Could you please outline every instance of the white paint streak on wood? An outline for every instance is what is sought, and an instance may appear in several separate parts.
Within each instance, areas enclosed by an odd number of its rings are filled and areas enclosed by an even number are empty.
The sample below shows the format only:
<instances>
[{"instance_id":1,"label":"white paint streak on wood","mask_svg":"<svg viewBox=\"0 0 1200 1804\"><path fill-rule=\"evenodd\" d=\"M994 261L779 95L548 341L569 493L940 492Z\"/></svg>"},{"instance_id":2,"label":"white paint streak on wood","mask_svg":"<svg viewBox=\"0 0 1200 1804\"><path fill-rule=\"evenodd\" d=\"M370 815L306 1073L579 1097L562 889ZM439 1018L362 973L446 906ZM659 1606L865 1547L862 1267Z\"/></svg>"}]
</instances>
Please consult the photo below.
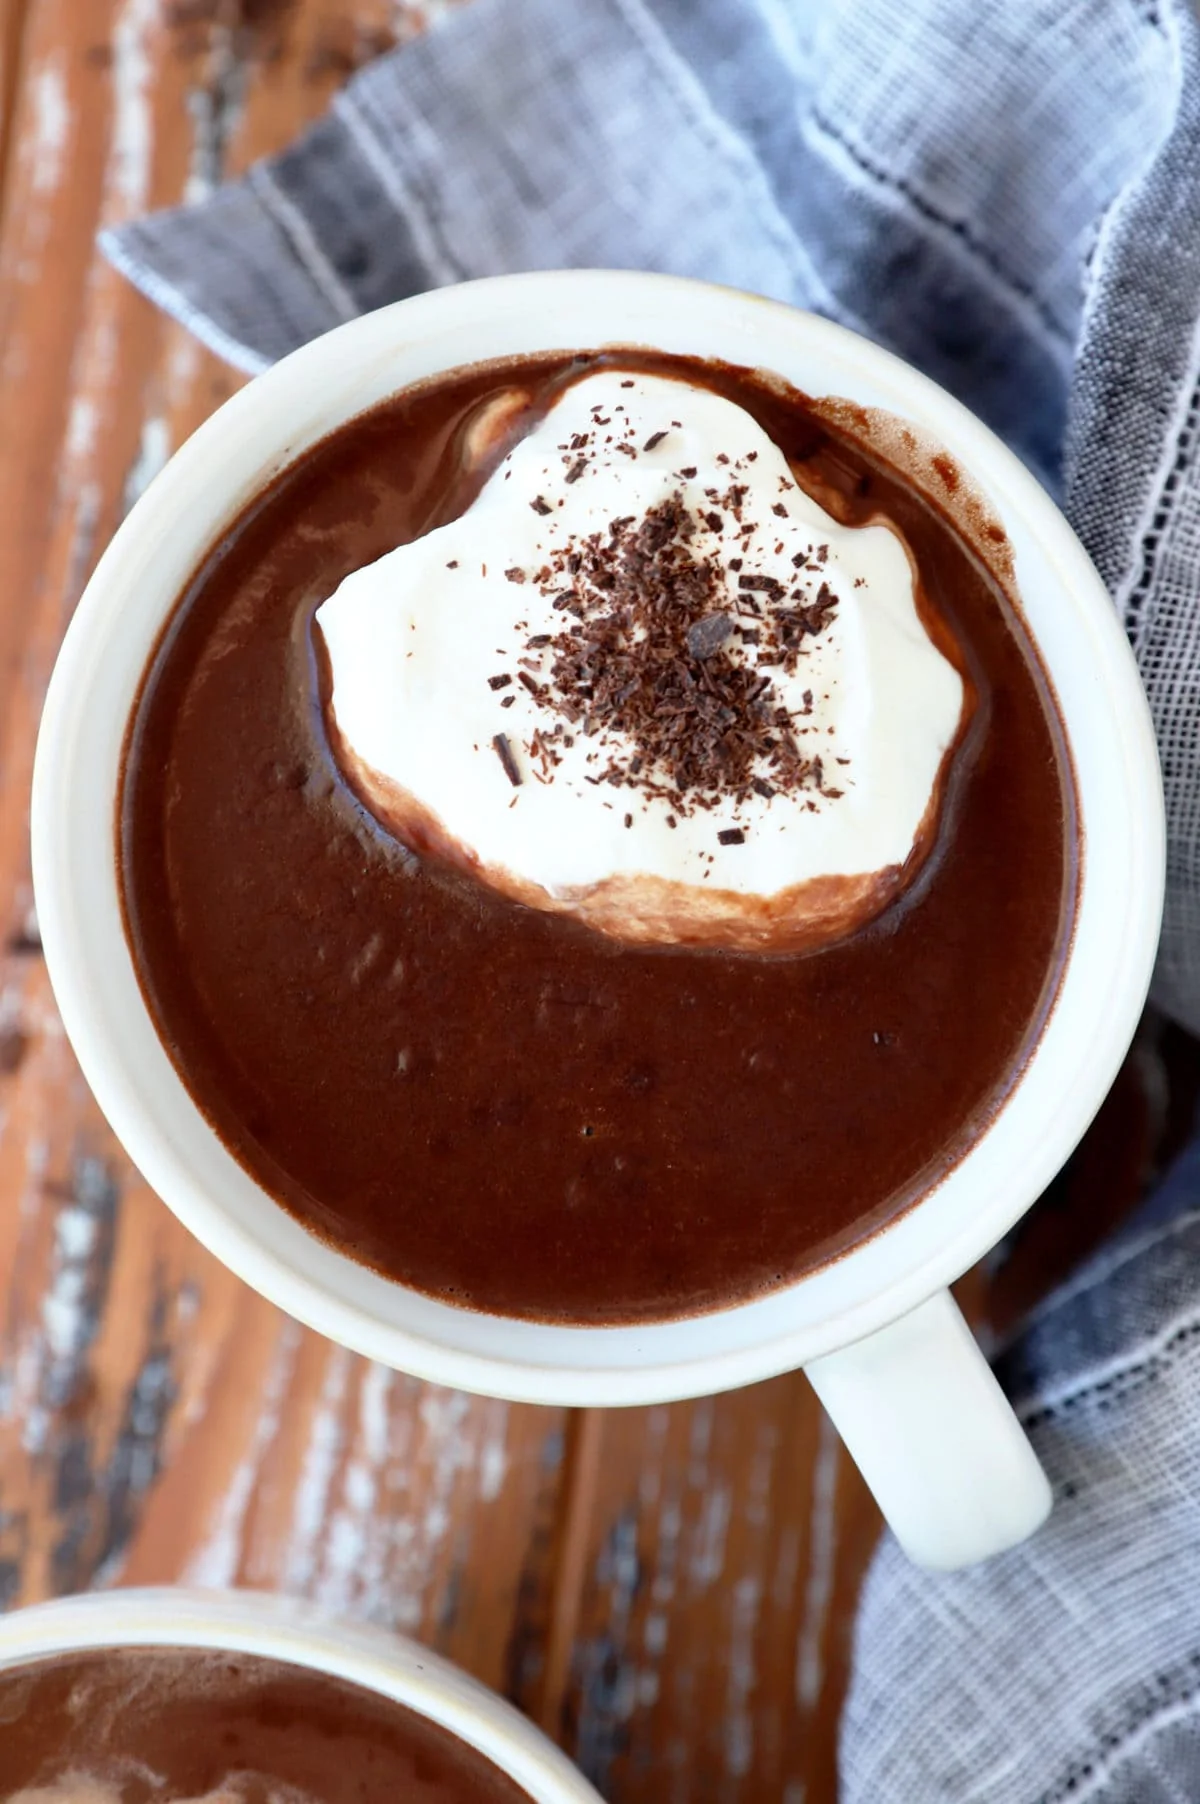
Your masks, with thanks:
<instances>
[{"instance_id":1,"label":"white paint streak on wood","mask_svg":"<svg viewBox=\"0 0 1200 1804\"><path fill-rule=\"evenodd\" d=\"M165 417L154 413L143 420L138 452L126 476L123 498L123 511L128 512L164 467L170 455L171 445L169 424Z\"/></svg>"},{"instance_id":2,"label":"white paint streak on wood","mask_svg":"<svg viewBox=\"0 0 1200 1804\"><path fill-rule=\"evenodd\" d=\"M96 536L103 499L101 484L97 481L87 481L79 487L72 523L70 556L67 561L63 598L65 615L70 613L79 597L91 567L96 546ZM51 658L44 667L30 671L30 684L39 698L44 694L52 662ZM55 1031L62 1035L61 1021L55 1016Z\"/></svg>"},{"instance_id":3,"label":"white paint streak on wood","mask_svg":"<svg viewBox=\"0 0 1200 1804\"><path fill-rule=\"evenodd\" d=\"M213 31L206 82L192 87L186 99L192 130L188 175L183 198L189 205L208 197L225 177L227 148L242 125L251 70L244 52L239 49L239 33L227 23L217 23Z\"/></svg>"},{"instance_id":4,"label":"white paint streak on wood","mask_svg":"<svg viewBox=\"0 0 1200 1804\"><path fill-rule=\"evenodd\" d=\"M713 1398L704 1398L694 1406L690 1431L689 1458L687 1477L689 1484L702 1489L706 1481L714 1429L716 1404Z\"/></svg>"},{"instance_id":5,"label":"white paint streak on wood","mask_svg":"<svg viewBox=\"0 0 1200 1804\"><path fill-rule=\"evenodd\" d=\"M482 1503L494 1502L502 1491L509 1465L507 1441L508 1429L508 1408L506 1404L498 1403L488 1410L485 1425L486 1431L479 1457L479 1496Z\"/></svg>"},{"instance_id":6,"label":"white paint streak on wood","mask_svg":"<svg viewBox=\"0 0 1200 1804\"><path fill-rule=\"evenodd\" d=\"M383 1365L371 1364L362 1368L359 1381L357 1427L338 1502L330 1511L318 1596L329 1608L345 1613L364 1604L367 1616L383 1614L387 1538L376 1508L388 1466L390 1442L390 1400L395 1375Z\"/></svg>"},{"instance_id":7,"label":"white paint streak on wood","mask_svg":"<svg viewBox=\"0 0 1200 1804\"><path fill-rule=\"evenodd\" d=\"M388 1459L391 1444L390 1404L396 1374L386 1366L372 1363L365 1370L361 1387L359 1407L359 1426L362 1454L375 1471L382 1473Z\"/></svg>"},{"instance_id":8,"label":"white paint streak on wood","mask_svg":"<svg viewBox=\"0 0 1200 1804\"><path fill-rule=\"evenodd\" d=\"M798 1639L795 1673L795 1697L800 1709L810 1713L819 1701L824 1679L823 1648L835 1580L837 1545L836 1497L841 1444L829 1418L823 1411L820 1418L818 1449L813 1469L810 1517L808 1574L806 1583L804 1612Z\"/></svg>"},{"instance_id":9,"label":"white paint streak on wood","mask_svg":"<svg viewBox=\"0 0 1200 1804\"><path fill-rule=\"evenodd\" d=\"M74 510L72 549L67 561L62 601L67 612L73 608L94 556L94 539L104 495L103 473L97 453L109 393L114 383L118 350L116 326L112 302L92 305L105 273L94 261L87 282L89 307L87 325L79 341L72 361L71 384L72 400L68 415L58 482L60 506Z\"/></svg>"},{"instance_id":10,"label":"white paint streak on wood","mask_svg":"<svg viewBox=\"0 0 1200 1804\"><path fill-rule=\"evenodd\" d=\"M638 1545L638 1524L633 1512L624 1514L615 1522L607 1545L599 1563L598 1578L609 1590L608 1620L604 1639L612 1649L628 1646L630 1626L634 1613L642 1568ZM610 1702L611 1715L618 1722L627 1722L632 1716L637 1703L638 1670L634 1665L622 1663L618 1671Z\"/></svg>"},{"instance_id":11,"label":"white paint streak on wood","mask_svg":"<svg viewBox=\"0 0 1200 1804\"><path fill-rule=\"evenodd\" d=\"M187 95L187 107L192 126L192 140L189 159L189 167L183 195L184 204L193 205L209 197L215 190L220 180L221 142L213 89L205 84L191 87Z\"/></svg>"},{"instance_id":12,"label":"white paint streak on wood","mask_svg":"<svg viewBox=\"0 0 1200 1804\"><path fill-rule=\"evenodd\" d=\"M284 1590L308 1595L314 1592L320 1567L322 1531L337 1465L342 1456L345 1440L342 1409L352 1367L352 1357L344 1348L330 1348L320 1401L310 1423L309 1439L293 1504L289 1541L284 1566Z\"/></svg>"},{"instance_id":13,"label":"white paint streak on wood","mask_svg":"<svg viewBox=\"0 0 1200 1804\"><path fill-rule=\"evenodd\" d=\"M721 1581L724 1572L726 1552L726 1539L732 1511L732 1496L728 1485L720 1484L708 1489L702 1499L692 1554L689 1562L688 1573L692 1586L705 1591Z\"/></svg>"},{"instance_id":14,"label":"white paint streak on wood","mask_svg":"<svg viewBox=\"0 0 1200 1804\"><path fill-rule=\"evenodd\" d=\"M745 1509L745 1517L749 1526L759 1531L765 1531L770 1520L771 1484L780 1443L780 1435L775 1423L767 1421L759 1424L756 1439L756 1446L750 1470Z\"/></svg>"},{"instance_id":15,"label":"white paint streak on wood","mask_svg":"<svg viewBox=\"0 0 1200 1804\"><path fill-rule=\"evenodd\" d=\"M8 1343L0 1370L0 1421L23 1420L38 1396L43 1359L39 1322L27 1327L19 1309L17 1279L24 1265L29 1238L34 1231L43 1202L45 1175L49 1164L50 1148L48 1138L34 1133L25 1142L22 1178L18 1200L19 1238L12 1271L3 1275L13 1286L6 1299L5 1339Z\"/></svg>"},{"instance_id":16,"label":"white paint streak on wood","mask_svg":"<svg viewBox=\"0 0 1200 1804\"><path fill-rule=\"evenodd\" d=\"M201 347L193 335L181 327L175 326L170 329L169 347L167 357L165 387L165 403L168 411L181 406L188 399L199 369L201 357Z\"/></svg>"},{"instance_id":17,"label":"white paint streak on wood","mask_svg":"<svg viewBox=\"0 0 1200 1804\"><path fill-rule=\"evenodd\" d=\"M102 224L111 226L144 210L149 196L154 140L154 119L151 89L152 66L147 42L159 19L159 0L125 0L112 33L112 69L113 120Z\"/></svg>"},{"instance_id":18,"label":"white paint streak on wood","mask_svg":"<svg viewBox=\"0 0 1200 1804\"><path fill-rule=\"evenodd\" d=\"M646 1421L646 1455L638 1480L639 1506L648 1514L659 1504L662 1488L662 1452L670 1424L670 1413L666 1407L660 1405L649 1409Z\"/></svg>"},{"instance_id":19,"label":"white paint streak on wood","mask_svg":"<svg viewBox=\"0 0 1200 1804\"><path fill-rule=\"evenodd\" d=\"M246 1519L264 1461L279 1431L282 1407L291 1384L303 1332L297 1322L282 1317L276 1344L267 1370L253 1435L222 1496L208 1538L193 1554L184 1571L182 1583L217 1588L233 1585L243 1560Z\"/></svg>"},{"instance_id":20,"label":"white paint streak on wood","mask_svg":"<svg viewBox=\"0 0 1200 1804\"><path fill-rule=\"evenodd\" d=\"M474 1449L463 1431L471 1412L471 1400L465 1393L431 1387L420 1397L419 1418L426 1437L431 1466L424 1514L420 1523L420 1535L429 1551L440 1546L448 1530L453 1493L461 1473L474 1463Z\"/></svg>"},{"instance_id":21,"label":"white paint streak on wood","mask_svg":"<svg viewBox=\"0 0 1200 1804\"><path fill-rule=\"evenodd\" d=\"M77 1351L83 1329L83 1312L88 1283L88 1262L97 1238L98 1227L95 1216L75 1204L60 1209L55 1222L55 1253L56 1277L43 1301L42 1315L47 1351L52 1361L67 1361Z\"/></svg>"},{"instance_id":22,"label":"white paint streak on wood","mask_svg":"<svg viewBox=\"0 0 1200 1804\"><path fill-rule=\"evenodd\" d=\"M71 135L72 117L65 71L65 59L62 52L56 52L35 69L29 79L29 93L32 116L31 132L21 147L30 164L30 185L33 196L40 200L53 195L60 183Z\"/></svg>"},{"instance_id":23,"label":"white paint streak on wood","mask_svg":"<svg viewBox=\"0 0 1200 1804\"><path fill-rule=\"evenodd\" d=\"M422 1626L428 1594L435 1580L439 1557L450 1524L453 1493L463 1467L471 1463L472 1453L463 1431L472 1403L464 1393L430 1387L426 1390L409 1380L392 1451L392 1482L389 1489L386 1546L387 1596L376 1601L378 1614L399 1628L414 1632ZM419 1492L412 1480L419 1473ZM422 1507L414 1508L418 1494Z\"/></svg>"},{"instance_id":24,"label":"white paint streak on wood","mask_svg":"<svg viewBox=\"0 0 1200 1804\"><path fill-rule=\"evenodd\" d=\"M27 81L31 123L19 141L16 156L18 191L22 198L19 235L14 233L17 278L22 283L35 284L44 277L44 258L53 218L54 200L63 180L73 124L64 56L58 51L40 62ZM8 372L10 378L17 373L15 365Z\"/></svg>"},{"instance_id":25,"label":"white paint streak on wood","mask_svg":"<svg viewBox=\"0 0 1200 1804\"><path fill-rule=\"evenodd\" d=\"M676 1592L676 1578L680 1562L683 1530L683 1513L677 1483L673 1482L662 1496L658 1515L656 1557L651 1578L650 1593L652 1605L665 1610L673 1602ZM661 1475L664 1468L666 1432L666 1411L661 1441L655 1450L653 1463L658 1474L655 1481L656 1494L664 1492Z\"/></svg>"},{"instance_id":26,"label":"white paint streak on wood","mask_svg":"<svg viewBox=\"0 0 1200 1804\"><path fill-rule=\"evenodd\" d=\"M81 1160L76 1173L76 1201L60 1208L56 1216L50 1270L37 1321L27 1332L18 1351L15 1382L9 1403L14 1417L22 1421L21 1439L24 1450L34 1457L45 1449L56 1411L72 1392L74 1372L96 1329L91 1266L110 1178L106 1169L93 1160ZM26 1184L43 1196L46 1149L26 1166Z\"/></svg>"},{"instance_id":27,"label":"white paint streak on wood","mask_svg":"<svg viewBox=\"0 0 1200 1804\"><path fill-rule=\"evenodd\" d=\"M734 1779L744 1779L753 1766L755 1737L752 1705L757 1679L755 1640L762 1598L762 1586L757 1578L747 1574L733 1584L730 1600L731 1623L726 1654L726 1683L723 1734L725 1770Z\"/></svg>"},{"instance_id":28,"label":"white paint streak on wood","mask_svg":"<svg viewBox=\"0 0 1200 1804\"><path fill-rule=\"evenodd\" d=\"M199 367L200 347L195 339L181 328L173 328L163 371L152 385L148 411L143 419L137 453L126 475L122 500L122 514L129 511L165 466L174 449L170 415L187 397Z\"/></svg>"},{"instance_id":29,"label":"white paint streak on wood","mask_svg":"<svg viewBox=\"0 0 1200 1804\"><path fill-rule=\"evenodd\" d=\"M119 348L114 305L92 305L98 285L103 284L112 294L112 287L119 279L104 266L94 261L87 283L89 307L87 325L73 360L72 391L83 408L92 410L90 429L86 411L78 432L78 456L68 464L64 473L64 482L78 484L94 474L94 456L105 415L104 403L116 377Z\"/></svg>"},{"instance_id":30,"label":"white paint streak on wood","mask_svg":"<svg viewBox=\"0 0 1200 1804\"><path fill-rule=\"evenodd\" d=\"M100 422L98 409L94 400L85 393L76 392L71 402L64 441L65 474L71 477L88 465L95 447Z\"/></svg>"}]
</instances>

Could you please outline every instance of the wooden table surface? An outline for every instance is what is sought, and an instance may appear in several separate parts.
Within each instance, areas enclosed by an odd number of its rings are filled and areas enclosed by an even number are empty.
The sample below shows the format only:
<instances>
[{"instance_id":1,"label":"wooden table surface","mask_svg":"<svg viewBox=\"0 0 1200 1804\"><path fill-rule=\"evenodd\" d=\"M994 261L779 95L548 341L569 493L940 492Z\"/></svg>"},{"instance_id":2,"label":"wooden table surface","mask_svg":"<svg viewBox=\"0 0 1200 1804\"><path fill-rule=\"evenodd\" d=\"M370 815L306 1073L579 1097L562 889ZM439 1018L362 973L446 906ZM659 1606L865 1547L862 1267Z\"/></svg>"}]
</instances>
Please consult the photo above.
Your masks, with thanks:
<instances>
[{"instance_id":1,"label":"wooden table surface","mask_svg":"<svg viewBox=\"0 0 1200 1804\"><path fill-rule=\"evenodd\" d=\"M97 1113L62 1034L41 960L27 867L28 786L38 712L59 639L93 563L125 512L173 448L234 389L239 379L131 291L94 252L97 228L202 191L292 137L359 62L422 23L415 9L376 0L0 0L0 359L0 1574L0 1605L13 1606L84 1587L172 1581L285 1589L417 1635L513 1699L559 1739L612 1801L818 1804L833 1797L836 1715L845 1677L852 1600L878 1526L871 1502L800 1375L698 1404L610 1413L509 1406L427 1386L346 1354L299 1327L219 1268L138 1179Z\"/></svg>"},{"instance_id":2,"label":"wooden table surface","mask_svg":"<svg viewBox=\"0 0 1200 1804\"><path fill-rule=\"evenodd\" d=\"M67 1047L46 980L28 876L28 793L36 721L59 639L99 551L165 457L237 386L238 378L140 299L95 254L97 229L205 190L293 137L359 63L424 25L423 9L403 0L0 0L0 1348L0 1608L94 1586L173 1582L279 1588L417 1635L514 1700L571 1752L612 1804L831 1804L854 1599L879 1526L872 1502L801 1375L693 1404L612 1413L509 1406L421 1384L333 1348L255 1296L208 1257L139 1180L104 1125ZM1080 1243L1119 1217L1141 1185L1162 1125L1179 1137L1200 1077L1193 1051L1167 1116L1158 1046L1144 1042L1070 1179L1047 1201L990 1293L993 1319L1003 1321L1071 1262Z\"/></svg>"}]
</instances>

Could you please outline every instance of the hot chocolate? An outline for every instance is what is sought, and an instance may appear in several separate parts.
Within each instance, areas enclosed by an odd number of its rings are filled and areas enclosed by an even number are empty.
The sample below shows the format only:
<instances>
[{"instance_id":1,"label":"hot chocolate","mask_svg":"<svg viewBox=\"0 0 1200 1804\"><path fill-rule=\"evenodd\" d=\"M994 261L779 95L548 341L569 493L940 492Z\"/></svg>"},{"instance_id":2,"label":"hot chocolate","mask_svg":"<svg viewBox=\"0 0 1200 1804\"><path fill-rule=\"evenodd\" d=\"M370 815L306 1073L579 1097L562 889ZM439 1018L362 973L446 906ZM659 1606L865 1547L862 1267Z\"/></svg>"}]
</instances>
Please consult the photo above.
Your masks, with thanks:
<instances>
[{"instance_id":1,"label":"hot chocolate","mask_svg":"<svg viewBox=\"0 0 1200 1804\"><path fill-rule=\"evenodd\" d=\"M437 1725L386 1698L328 1675L264 1658L208 1650L155 1648L99 1651L62 1656L0 1672L0 1804L250 1804L503 1804L530 1804L526 1793L478 1752Z\"/></svg>"},{"instance_id":2,"label":"hot chocolate","mask_svg":"<svg viewBox=\"0 0 1200 1804\"><path fill-rule=\"evenodd\" d=\"M835 1256L914 1201L963 1154L1016 1082L1052 1005L1073 919L1078 865L1072 775L1055 704L1001 566L899 468L865 416L845 421L752 371L636 352L536 358L447 374L346 425L273 482L214 549L171 618L144 681L127 738L118 846L128 935L151 1014L193 1098L247 1170L311 1229L379 1270L440 1298L513 1315L591 1323L660 1318L749 1298Z\"/></svg>"}]
</instances>

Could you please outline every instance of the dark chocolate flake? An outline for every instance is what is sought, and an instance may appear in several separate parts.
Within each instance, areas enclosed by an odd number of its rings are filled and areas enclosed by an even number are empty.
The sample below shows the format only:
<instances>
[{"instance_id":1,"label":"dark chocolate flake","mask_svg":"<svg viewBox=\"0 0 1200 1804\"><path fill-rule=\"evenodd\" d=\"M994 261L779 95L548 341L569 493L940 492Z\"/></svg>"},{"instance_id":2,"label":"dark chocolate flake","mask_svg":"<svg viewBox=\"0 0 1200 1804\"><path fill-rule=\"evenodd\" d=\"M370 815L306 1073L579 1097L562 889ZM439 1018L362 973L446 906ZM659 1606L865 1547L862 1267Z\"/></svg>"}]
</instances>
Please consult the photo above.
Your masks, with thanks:
<instances>
[{"instance_id":1,"label":"dark chocolate flake","mask_svg":"<svg viewBox=\"0 0 1200 1804\"><path fill-rule=\"evenodd\" d=\"M488 685L494 692L511 685L512 681L512 676L506 673L502 673L488 677Z\"/></svg>"},{"instance_id":2,"label":"dark chocolate flake","mask_svg":"<svg viewBox=\"0 0 1200 1804\"><path fill-rule=\"evenodd\" d=\"M520 567L513 566L505 570L504 574L507 580L513 583L522 584L526 581L525 571Z\"/></svg>"},{"instance_id":3,"label":"dark chocolate flake","mask_svg":"<svg viewBox=\"0 0 1200 1804\"><path fill-rule=\"evenodd\" d=\"M566 473L565 480L566 484L572 484L578 480L584 472L587 466L587 458L580 456L572 464Z\"/></svg>"},{"instance_id":4,"label":"dark chocolate flake","mask_svg":"<svg viewBox=\"0 0 1200 1804\"><path fill-rule=\"evenodd\" d=\"M531 508L538 514L542 516L548 515L552 510L549 503L539 494L530 503Z\"/></svg>"},{"instance_id":5,"label":"dark chocolate flake","mask_svg":"<svg viewBox=\"0 0 1200 1804\"><path fill-rule=\"evenodd\" d=\"M732 633L734 627L728 616L723 614L710 614L691 624L686 633L686 645L691 656L699 660L706 660L720 650Z\"/></svg>"},{"instance_id":6,"label":"dark chocolate flake","mask_svg":"<svg viewBox=\"0 0 1200 1804\"><path fill-rule=\"evenodd\" d=\"M521 786L523 779L515 761L509 740L505 733L500 733L494 736L491 743L500 761L502 767L511 784L515 787Z\"/></svg>"},{"instance_id":7,"label":"dark chocolate flake","mask_svg":"<svg viewBox=\"0 0 1200 1804\"><path fill-rule=\"evenodd\" d=\"M700 553L697 526L709 523L676 492L641 515L622 515L558 550L530 577L558 615L541 683L519 668L517 678L543 711L533 774L543 780L551 742L567 731L587 741L588 784L635 792L669 806L668 825L729 800L739 805L756 793L812 794L821 787L815 761L801 754L791 717L774 688L773 668L794 674L805 634L819 630L834 598L788 602L786 587L771 575L752 575L730 605L730 570L740 571L743 562ZM757 647L753 663L724 649L735 631ZM746 491L736 484L721 505L739 504ZM740 620L753 619L751 635Z\"/></svg>"},{"instance_id":8,"label":"dark chocolate flake","mask_svg":"<svg viewBox=\"0 0 1200 1804\"><path fill-rule=\"evenodd\" d=\"M719 831L718 836L719 843L724 846L740 845L744 843L745 836L742 830L738 828L730 828Z\"/></svg>"},{"instance_id":9,"label":"dark chocolate flake","mask_svg":"<svg viewBox=\"0 0 1200 1804\"><path fill-rule=\"evenodd\" d=\"M642 449L646 452L652 451L667 435L667 429L662 429L650 435L643 445Z\"/></svg>"},{"instance_id":10,"label":"dark chocolate flake","mask_svg":"<svg viewBox=\"0 0 1200 1804\"><path fill-rule=\"evenodd\" d=\"M767 575L743 573L738 576L738 587L740 591L762 593L774 600L782 599L786 592L783 585L777 578Z\"/></svg>"}]
</instances>

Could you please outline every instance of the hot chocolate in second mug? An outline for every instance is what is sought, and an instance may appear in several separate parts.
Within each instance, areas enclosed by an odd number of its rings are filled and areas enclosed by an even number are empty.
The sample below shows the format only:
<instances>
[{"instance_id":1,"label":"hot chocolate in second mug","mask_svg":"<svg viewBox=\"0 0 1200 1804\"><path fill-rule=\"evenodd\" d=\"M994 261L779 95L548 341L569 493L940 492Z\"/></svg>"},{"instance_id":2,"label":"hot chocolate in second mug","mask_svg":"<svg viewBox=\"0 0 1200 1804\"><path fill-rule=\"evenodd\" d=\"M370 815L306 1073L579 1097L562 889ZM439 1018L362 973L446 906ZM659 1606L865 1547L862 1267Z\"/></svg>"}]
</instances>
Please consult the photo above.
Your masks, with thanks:
<instances>
[{"instance_id":1,"label":"hot chocolate in second mug","mask_svg":"<svg viewBox=\"0 0 1200 1804\"><path fill-rule=\"evenodd\" d=\"M133 509L100 562L69 629L49 690L35 767L32 825L36 901L49 970L67 1032L101 1108L144 1177L199 1239L245 1281L305 1323L357 1352L433 1381L517 1400L581 1406L659 1403L736 1386L803 1365L909 1555L925 1565L953 1569L1013 1545L1035 1529L1050 1508L1049 1484L946 1287L999 1241L1060 1168L1100 1104L1128 1047L1147 989L1159 931L1164 868L1162 797L1153 732L1134 662L1105 589L1069 528L1035 480L988 430L926 378L843 328L778 304L674 278L601 271L503 277L433 292L365 316L304 347L241 391L188 441ZM897 416L946 450L974 482L1009 536L1024 613L1056 693L1074 765L1082 849L1077 918L1057 1001L1018 1083L969 1151L920 1201L835 1261L764 1297L705 1315L627 1327L569 1328L456 1309L384 1278L317 1240L251 1180L204 1120L170 1061L143 1000L122 927L113 821L126 723L159 629L206 552L265 483L338 425L413 382L476 361L607 345L635 346L769 369L809 395L831 395Z\"/></svg>"},{"instance_id":2,"label":"hot chocolate in second mug","mask_svg":"<svg viewBox=\"0 0 1200 1804\"><path fill-rule=\"evenodd\" d=\"M0 1804L119 1804L126 1797L171 1801L184 1774L214 1786L191 1804L234 1804L245 1797L308 1804L328 1795L319 1774L334 1771L339 1797L381 1797L405 1768L417 1774L415 1791L401 1779L396 1799L470 1797L536 1804L601 1804L600 1798L559 1749L505 1701L427 1648L374 1625L339 1620L311 1602L254 1591L160 1587L112 1589L17 1609L0 1617L0 1696L11 1715L0 1712ZM293 1770L317 1762L299 1787L283 1778L276 1763L282 1753ZM368 1705L353 1730L346 1723L347 1686ZM153 1776L164 1756L172 1770Z\"/></svg>"}]
</instances>

